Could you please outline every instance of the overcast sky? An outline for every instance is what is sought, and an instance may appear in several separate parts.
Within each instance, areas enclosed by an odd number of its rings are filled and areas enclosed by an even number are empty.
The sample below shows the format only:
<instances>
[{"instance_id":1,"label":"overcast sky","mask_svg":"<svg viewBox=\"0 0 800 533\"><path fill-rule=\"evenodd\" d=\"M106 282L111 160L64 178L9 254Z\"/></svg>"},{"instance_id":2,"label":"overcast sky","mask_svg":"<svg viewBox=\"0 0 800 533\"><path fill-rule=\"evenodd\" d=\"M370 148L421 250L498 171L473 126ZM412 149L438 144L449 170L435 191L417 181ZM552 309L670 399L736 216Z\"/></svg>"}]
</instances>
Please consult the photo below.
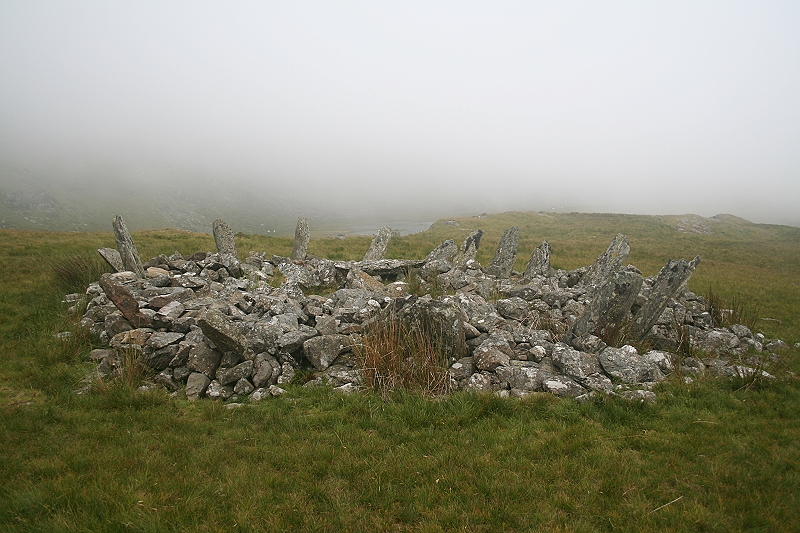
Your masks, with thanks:
<instances>
[{"instance_id":1,"label":"overcast sky","mask_svg":"<svg viewBox=\"0 0 800 533\"><path fill-rule=\"evenodd\" d=\"M228 190L272 192L299 204L390 213L431 208L442 216L473 210L538 209L559 208L640 213L729 212L760 221L799 222L800 174L800 1L463 1L221 1L3 0L0 4L0 166L27 169L62 186L81 176L102 175L104 180L215 181Z\"/></svg>"}]
</instances>

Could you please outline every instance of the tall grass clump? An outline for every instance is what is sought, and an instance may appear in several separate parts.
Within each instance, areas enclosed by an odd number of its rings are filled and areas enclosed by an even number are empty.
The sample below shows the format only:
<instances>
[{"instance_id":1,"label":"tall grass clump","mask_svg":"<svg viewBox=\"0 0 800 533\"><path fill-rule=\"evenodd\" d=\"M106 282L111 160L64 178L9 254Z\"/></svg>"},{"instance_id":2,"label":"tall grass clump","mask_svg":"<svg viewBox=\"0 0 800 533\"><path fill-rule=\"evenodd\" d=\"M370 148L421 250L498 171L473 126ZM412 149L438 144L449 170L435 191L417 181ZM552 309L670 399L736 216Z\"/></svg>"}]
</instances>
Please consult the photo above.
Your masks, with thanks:
<instances>
[{"instance_id":1,"label":"tall grass clump","mask_svg":"<svg viewBox=\"0 0 800 533\"><path fill-rule=\"evenodd\" d=\"M737 324L746 325L750 330L755 330L757 323L759 310L752 302L740 295L734 295L726 299L709 287L705 295L706 305L706 310L710 315L715 326L722 327Z\"/></svg>"},{"instance_id":2,"label":"tall grass clump","mask_svg":"<svg viewBox=\"0 0 800 533\"><path fill-rule=\"evenodd\" d=\"M355 352L358 364L361 370L365 385L385 397L395 390L413 390L432 395L438 395L450 392L452 386L447 366L447 356L428 333L425 328L415 327L392 311L388 311L380 316L367 327L361 345L356 347Z\"/></svg>"},{"instance_id":3,"label":"tall grass clump","mask_svg":"<svg viewBox=\"0 0 800 533\"><path fill-rule=\"evenodd\" d=\"M110 267L100 258L88 253L61 257L50 258L46 260L54 279L55 284L59 290L66 293L83 292L89 284L99 279L103 274L111 271Z\"/></svg>"}]
</instances>

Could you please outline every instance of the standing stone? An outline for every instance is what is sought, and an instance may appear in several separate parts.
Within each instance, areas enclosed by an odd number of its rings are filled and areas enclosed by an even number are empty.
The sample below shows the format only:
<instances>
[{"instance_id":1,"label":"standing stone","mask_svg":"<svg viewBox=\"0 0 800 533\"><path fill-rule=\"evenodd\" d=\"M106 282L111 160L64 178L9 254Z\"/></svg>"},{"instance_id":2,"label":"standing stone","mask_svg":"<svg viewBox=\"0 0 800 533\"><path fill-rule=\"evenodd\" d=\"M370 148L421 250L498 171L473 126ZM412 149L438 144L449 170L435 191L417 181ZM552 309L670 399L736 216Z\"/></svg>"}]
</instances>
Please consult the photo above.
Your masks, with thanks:
<instances>
[{"instance_id":1,"label":"standing stone","mask_svg":"<svg viewBox=\"0 0 800 533\"><path fill-rule=\"evenodd\" d=\"M306 258L308 251L308 247L310 239L310 231L308 222L306 218L300 217L297 222L294 245L291 257L294 260L303 260Z\"/></svg>"},{"instance_id":2,"label":"standing stone","mask_svg":"<svg viewBox=\"0 0 800 533\"><path fill-rule=\"evenodd\" d=\"M683 259L669 261L662 269L654 282L647 300L638 311L634 319L634 334L641 338L645 338L672 298L676 297L685 286L701 259L698 255L691 262Z\"/></svg>"},{"instance_id":3,"label":"standing stone","mask_svg":"<svg viewBox=\"0 0 800 533\"><path fill-rule=\"evenodd\" d=\"M455 261L458 266L464 266L468 262L476 259L477 254L481 239L483 235L483 231L479 229L467 236Z\"/></svg>"},{"instance_id":4,"label":"standing stone","mask_svg":"<svg viewBox=\"0 0 800 533\"><path fill-rule=\"evenodd\" d=\"M615 274L597 291L581 317L575 323L572 330L573 337L579 337L589 334L604 338L608 334L613 335L617 333L628 317L632 306L635 302L643 283L642 275L628 269Z\"/></svg>"},{"instance_id":5,"label":"standing stone","mask_svg":"<svg viewBox=\"0 0 800 533\"><path fill-rule=\"evenodd\" d=\"M506 230L501 239L495 256L490 266L486 269L486 273L498 277L506 278L510 276L516 259L517 249L519 238L519 227L513 226Z\"/></svg>"},{"instance_id":6,"label":"standing stone","mask_svg":"<svg viewBox=\"0 0 800 533\"><path fill-rule=\"evenodd\" d=\"M392 229L384 225L378 232L372 241L369 248L363 257L363 261L371 261L383 259L392 236Z\"/></svg>"},{"instance_id":7,"label":"standing stone","mask_svg":"<svg viewBox=\"0 0 800 533\"><path fill-rule=\"evenodd\" d=\"M117 248L119 252L124 269L136 273L139 277L144 277L144 272L139 254L132 237L126 226L124 221L121 216L116 216L113 222L113 228L116 236Z\"/></svg>"},{"instance_id":8,"label":"standing stone","mask_svg":"<svg viewBox=\"0 0 800 533\"><path fill-rule=\"evenodd\" d=\"M455 257L458 252L458 247L454 240L446 240L430 252L427 256L425 260L426 263L441 260L450 262Z\"/></svg>"},{"instance_id":9,"label":"standing stone","mask_svg":"<svg viewBox=\"0 0 800 533\"><path fill-rule=\"evenodd\" d=\"M544 241L541 245L536 248L532 254L524 274L524 279L531 279L537 276L548 276L551 272L550 260L551 248L548 242Z\"/></svg>"},{"instance_id":10,"label":"standing stone","mask_svg":"<svg viewBox=\"0 0 800 533\"><path fill-rule=\"evenodd\" d=\"M108 248L101 248L97 250L101 256L116 272L120 272L125 270L120 253L116 249Z\"/></svg>"},{"instance_id":11,"label":"standing stone","mask_svg":"<svg viewBox=\"0 0 800 533\"><path fill-rule=\"evenodd\" d=\"M581 280L581 284L587 287L593 286L598 289L601 286L616 272L622 269L623 265L627 259L630 252L630 246L626 236L622 234L617 234L607 249L588 269Z\"/></svg>"},{"instance_id":12,"label":"standing stone","mask_svg":"<svg viewBox=\"0 0 800 533\"><path fill-rule=\"evenodd\" d=\"M213 234L217 248L219 253L234 256L236 255L234 233L228 224L218 217L213 223Z\"/></svg>"}]
</instances>

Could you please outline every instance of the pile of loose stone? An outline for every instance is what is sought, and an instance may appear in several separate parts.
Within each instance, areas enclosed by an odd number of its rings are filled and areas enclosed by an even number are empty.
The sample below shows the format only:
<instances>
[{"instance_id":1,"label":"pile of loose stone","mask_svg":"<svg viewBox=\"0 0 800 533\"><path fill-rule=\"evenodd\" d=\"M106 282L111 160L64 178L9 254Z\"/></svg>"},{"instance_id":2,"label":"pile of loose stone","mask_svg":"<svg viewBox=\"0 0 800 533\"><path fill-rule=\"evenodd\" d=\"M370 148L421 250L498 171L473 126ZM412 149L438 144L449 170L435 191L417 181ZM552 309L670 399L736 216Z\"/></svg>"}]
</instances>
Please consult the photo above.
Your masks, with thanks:
<instances>
[{"instance_id":1,"label":"pile of loose stone","mask_svg":"<svg viewBox=\"0 0 800 533\"><path fill-rule=\"evenodd\" d=\"M344 391L356 390L363 381L354 354L370 321L381 320L388 308L410 319L423 316L437 324L450 350L449 370L453 388L490 392L521 397L536 391L583 399L603 392L644 400L653 400L652 386L678 370L685 380L702 373L748 376L761 371L747 365L748 356L785 347L784 343L753 333L746 326L715 327L704 300L684 287L700 260L670 260L656 277L647 278L626 262L630 249L627 239L620 234L592 265L572 271L552 269L547 241L533 251L524 273L513 272L520 232L515 226L505 231L492 263L484 268L475 260L483 231L472 232L460 246L449 239L418 261L383 258L393 232L383 227L361 261L334 261L307 255L310 234L307 220L299 219L291 258L252 253L243 261L237 259L233 231L220 219L212 226L218 252L160 256L143 263L121 217L114 220L118 248L98 250L115 270L87 288L88 306L80 323L109 348L91 351L101 377L120 373L127 354L134 353L154 371L153 384L192 398L206 397L234 401L245 398L259 399L284 393L280 385L291 382L300 368L311 372L307 385L329 384ZM659 349L640 354L633 346L608 346L604 341L623 329L628 339L645 340ZM703 359L673 355L683 342L716 357ZM415 285L437 288L438 297L409 295L409 275L416 276ZM76 302L85 296L75 294L64 301Z\"/></svg>"}]
</instances>

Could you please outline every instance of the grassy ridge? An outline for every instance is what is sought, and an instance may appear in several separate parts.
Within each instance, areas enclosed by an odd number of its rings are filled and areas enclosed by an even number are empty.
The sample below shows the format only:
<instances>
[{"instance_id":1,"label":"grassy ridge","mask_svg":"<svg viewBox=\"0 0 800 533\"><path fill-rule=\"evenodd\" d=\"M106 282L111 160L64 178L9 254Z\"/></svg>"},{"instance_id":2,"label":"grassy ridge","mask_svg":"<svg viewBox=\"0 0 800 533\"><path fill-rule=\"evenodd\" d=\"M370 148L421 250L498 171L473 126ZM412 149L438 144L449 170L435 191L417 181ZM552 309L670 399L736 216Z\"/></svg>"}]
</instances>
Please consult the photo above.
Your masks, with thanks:
<instances>
[{"instance_id":1,"label":"grassy ridge","mask_svg":"<svg viewBox=\"0 0 800 533\"><path fill-rule=\"evenodd\" d=\"M292 388L285 397L229 412L216 402L189 403L160 393L142 394L115 384L81 397L72 393L90 366L82 361L91 341L79 332L64 342L51 335L73 326L62 314L61 294L47 265L50 261L113 244L112 235L1 231L0 236L0 443L0 468L7 482L0 485L0 530L9 531L267 531L276 529L442 531L553 530L792 531L800 528L795 510L800 506L800 385L792 376L753 390L733 381L704 381L690 386L667 383L654 406L610 400L585 405L541 395L520 402L463 394L434 402L409 394L387 402L373 395L340 396L329 391ZM567 268L589 263L619 230L631 236L633 264L652 274L670 257L705 256L692 286L736 292L760 303L763 313L782 322L764 322L764 331L796 342L800 229L732 223L711 235L680 234L661 218L607 215L504 214L480 219L458 219L459 227L439 222L430 231L393 242L390 256L420 257L444 238L460 238L474 226L487 231L480 258L487 262L503 229L513 223L522 226L520 269L532 249L545 237L554 245L554 263ZM144 257L176 250L187 253L214 247L210 236L169 230L134 234ZM368 238L312 240L312 253L342 259L359 257L368 246ZM291 239L243 235L237 240L242 254L253 248L288 255ZM789 368L799 371L796 354L791 354Z\"/></svg>"}]
</instances>

